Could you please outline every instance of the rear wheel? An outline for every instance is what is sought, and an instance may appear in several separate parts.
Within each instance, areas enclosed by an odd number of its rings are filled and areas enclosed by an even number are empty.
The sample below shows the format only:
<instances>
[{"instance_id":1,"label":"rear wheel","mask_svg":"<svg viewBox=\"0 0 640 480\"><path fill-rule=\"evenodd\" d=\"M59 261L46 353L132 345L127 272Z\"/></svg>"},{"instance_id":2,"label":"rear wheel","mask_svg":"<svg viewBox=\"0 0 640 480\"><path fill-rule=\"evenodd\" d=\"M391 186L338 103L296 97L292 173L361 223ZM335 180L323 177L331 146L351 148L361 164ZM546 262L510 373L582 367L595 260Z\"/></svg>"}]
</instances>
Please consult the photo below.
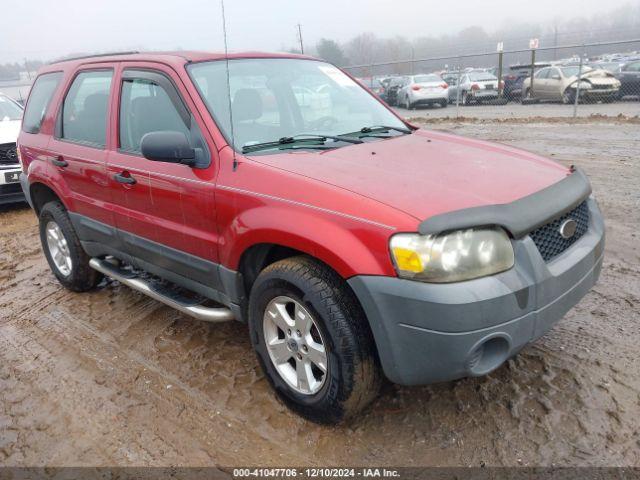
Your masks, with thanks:
<instances>
[{"instance_id":1,"label":"rear wheel","mask_svg":"<svg viewBox=\"0 0 640 480\"><path fill-rule=\"evenodd\" d=\"M326 266L308 257L300 256L276 262L261 272L251 290L249 305L249 325L252 342L265 375L279 396L288 407L311 421L328 424L336 424L357 414L376 397L381 383L381 376L371 332L364 314L353 293L340 277Z\"/></svg>"},{"instance_id":2,"label":"rear wheel","mask_svg":"<svg viewBox=\"0 0 640 480\"><path fill-rule=\"evenodd\" d=\"M52 271L61 284L72 291L80 292L92 289L101 281L102 275L89 266L90 257L86 254L82 247L65 209L59 201L53 201L44 205L39 216L40 237L44 253Z\"/></svg>"}]
</instances>

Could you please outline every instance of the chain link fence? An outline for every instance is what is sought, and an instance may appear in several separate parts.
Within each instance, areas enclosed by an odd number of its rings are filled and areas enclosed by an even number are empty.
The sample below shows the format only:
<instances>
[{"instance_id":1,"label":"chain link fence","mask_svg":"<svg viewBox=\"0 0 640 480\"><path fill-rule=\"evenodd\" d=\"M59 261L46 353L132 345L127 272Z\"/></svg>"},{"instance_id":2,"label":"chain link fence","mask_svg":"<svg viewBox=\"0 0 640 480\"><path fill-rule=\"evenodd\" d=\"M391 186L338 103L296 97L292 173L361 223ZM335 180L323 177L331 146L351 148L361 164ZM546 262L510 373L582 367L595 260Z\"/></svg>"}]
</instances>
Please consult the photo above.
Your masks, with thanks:
<instances>
[{"instance_id":1,"label":"chain link fence","mask_svg":"<svg viewBox=\"0 0 640 480\"><path fill-rule=\"evenodd\" d=\"M344 68L390 105L399 108L404 116L445 116L491 118L514 117L571 117L596 115L609 116L640 116L640 38L620 41L564 45L548 47L413 59L348 66ZM416 114L404 110L422 110Z\"/></svg>"}]
</instances>

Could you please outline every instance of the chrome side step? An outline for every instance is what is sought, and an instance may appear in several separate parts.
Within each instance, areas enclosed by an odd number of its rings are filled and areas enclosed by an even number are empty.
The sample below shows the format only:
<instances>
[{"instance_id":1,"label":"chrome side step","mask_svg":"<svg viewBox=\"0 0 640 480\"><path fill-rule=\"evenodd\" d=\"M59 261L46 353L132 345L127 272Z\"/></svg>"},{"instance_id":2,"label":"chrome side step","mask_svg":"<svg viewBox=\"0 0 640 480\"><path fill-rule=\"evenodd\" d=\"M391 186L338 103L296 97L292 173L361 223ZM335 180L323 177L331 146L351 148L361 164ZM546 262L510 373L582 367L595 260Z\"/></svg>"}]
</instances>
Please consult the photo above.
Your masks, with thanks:
<instances>
[{"instance_id":1,"label":"chrome side step","mask_svg":"<svg viewBox=\"0 0 640 480\"><path fill-rule=\"evenodd\" d=\"M151 282L138 276L133 272L119 268L117 265L107 260L101 260L97 258L92 258L89 263L90 267L110 277L131 288L139 291L154 299L163 303L181 312L203 321L218 323L233 320L234 316L230 309L223 307L208 307L204 306L199 303L191 302L187 299L168 291L163 291Z\"/></svg>"}]
</instances>

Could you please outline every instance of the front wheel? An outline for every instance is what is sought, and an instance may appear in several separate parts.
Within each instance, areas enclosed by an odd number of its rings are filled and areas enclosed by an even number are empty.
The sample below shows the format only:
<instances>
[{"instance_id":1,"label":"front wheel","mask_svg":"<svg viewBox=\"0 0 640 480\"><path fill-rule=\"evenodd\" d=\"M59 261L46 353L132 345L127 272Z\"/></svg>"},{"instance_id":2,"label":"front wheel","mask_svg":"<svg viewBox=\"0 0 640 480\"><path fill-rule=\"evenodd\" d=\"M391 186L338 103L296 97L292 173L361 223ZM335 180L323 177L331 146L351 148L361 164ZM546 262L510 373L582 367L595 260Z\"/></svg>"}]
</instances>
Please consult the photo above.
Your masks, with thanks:
<instances>
[{"instance_id":1,"label":"front wheel","mask_svg":"<svg viewBox=\"0 0 640 480\"><path fill-rule=\"evenodd\" d=\"M408 94L406 97L406 101L405 103L406 109L411 110L413 109L413 106L410 100L410 98Z\"/></svg>"},{"instance_id":2,"label":"front wheel","mask_svg":"<svg viewBox=\"0 0 640 480\"><path fill-rule=\"evenodd\" d=\"M575 91L568 89L563 92L562 99L563 104L574 104L575 102Z\"/></svg>"},{"instance_id":3,"label":"front wheel","mask_svg":"<svg viewBox=\"0 0 640 480\"><path fill-rule=\"evenodd\" d=\"M249 327L252 342L265 375L279 396L289 408L306 418L317 423L336 424L356 415L376 397L381 383L381 376L372 335L364 314L352 291L338 275L326 266L306 256L300 256L279 261L269 266L260 273L252 288L249 301Z\"/></svg>"},{"instance_id":4,"label":"front wheel","mask_svg":"<svg viewBox=\"0 0 640 480\"><path fill-rule=\"evenodd\" d=\"M39 224L41 243L47 260L53 273L62 285L72 291L81 292L91 290L101 281L102 275L89 266L89 257L83 249L66 211L62 204L56 200L44 205L39 216Z\"/></svg>"}]
</instances>

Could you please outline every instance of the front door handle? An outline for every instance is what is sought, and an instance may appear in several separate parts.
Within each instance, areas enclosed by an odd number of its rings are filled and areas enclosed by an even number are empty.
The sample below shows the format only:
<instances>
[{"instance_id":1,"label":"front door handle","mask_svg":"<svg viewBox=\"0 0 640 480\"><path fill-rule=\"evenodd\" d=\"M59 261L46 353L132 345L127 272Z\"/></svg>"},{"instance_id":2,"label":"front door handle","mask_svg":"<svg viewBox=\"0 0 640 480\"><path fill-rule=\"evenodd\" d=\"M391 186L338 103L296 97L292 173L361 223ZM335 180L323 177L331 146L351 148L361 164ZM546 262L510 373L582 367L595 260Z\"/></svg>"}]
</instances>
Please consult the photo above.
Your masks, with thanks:
<instances>
[{"instance_id":1,"label":"front door handle","mask_svg":"<svg viewBox=\"0 0 640 480\"><path fill-rule=\"evenodd\" d=\"M68 162L64 160L65 159L61 156L51 157L51 163L56 166L58 167L62 167L63 168L68 166Z\"/></svg>"},{"instance_id":2,"label":"front door handle","mask_svg":"<svg viewBox=\"0 0 640 480\"><path fill-rule=\"evenodd\" d=\"M123 173L116 174L112 177L119 183L131 185L136 184L136 180L127 172L121 172Z\"/></svg>"}]
</instances>

